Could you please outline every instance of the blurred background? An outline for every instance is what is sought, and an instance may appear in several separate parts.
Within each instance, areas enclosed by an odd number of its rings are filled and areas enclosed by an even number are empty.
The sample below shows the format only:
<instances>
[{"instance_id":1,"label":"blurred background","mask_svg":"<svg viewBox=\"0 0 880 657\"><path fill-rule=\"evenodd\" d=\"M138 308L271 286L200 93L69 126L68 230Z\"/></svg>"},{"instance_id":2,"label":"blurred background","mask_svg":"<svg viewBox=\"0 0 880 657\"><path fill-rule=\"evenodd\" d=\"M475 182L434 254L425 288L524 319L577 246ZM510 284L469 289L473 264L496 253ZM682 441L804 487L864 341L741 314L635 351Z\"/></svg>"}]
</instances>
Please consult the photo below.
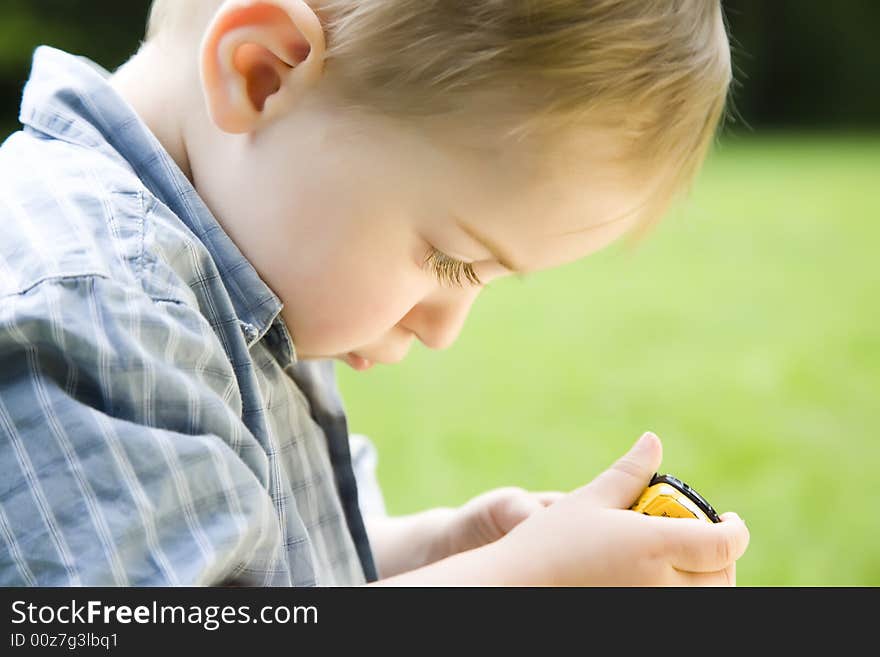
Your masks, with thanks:
<instances>
[{"instance_id":1,"label":"blurred background","mask_svg":"<svg viewBox=\"0 0 880 657\"><path fill-rule=\"evenodd\" d=\"M584 484L619 456L646 429L664 440L664 469L692 484L720 510L736 510L751 528L751 546L738 565L739 585L880 585L880 436L874 424L880 417L880 270L875 257L880 238L880 3L864 0L830 3L823 0L724 0L737 67L732 113L691 196L633 253L618 246L557 270L494 282L481 294L456 345L439 353L417 346L404 363L360 373L338 366L351 431L368 434L379 449L379 477L390 513L407 513L438 505L456 505L496 485L568 490ZM141 38L150 0L1 0L0 5L0 140L17 128L18 105L34 46L45 43L87 56L111 70L133 55Z\"/></svg>"}]
</instances>

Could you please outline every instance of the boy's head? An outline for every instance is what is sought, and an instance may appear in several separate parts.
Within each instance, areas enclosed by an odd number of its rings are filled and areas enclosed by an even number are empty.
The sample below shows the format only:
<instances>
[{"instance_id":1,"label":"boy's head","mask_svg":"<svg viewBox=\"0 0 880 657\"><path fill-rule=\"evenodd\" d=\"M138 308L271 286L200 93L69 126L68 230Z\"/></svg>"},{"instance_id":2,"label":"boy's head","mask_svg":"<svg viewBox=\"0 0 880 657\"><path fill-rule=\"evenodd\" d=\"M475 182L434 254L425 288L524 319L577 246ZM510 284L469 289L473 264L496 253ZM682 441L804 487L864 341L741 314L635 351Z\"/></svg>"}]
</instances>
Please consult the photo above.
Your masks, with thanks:
<instances>
[{"instance_id":1,"label":"boy's head","mask_svg":"<svg viewBox=\"0 0 880 657\"><path fill-rule=\"evenodd\" d=\"M300 358L341 357L353 352L372 362L400 361L416 338L434 349L453 343L482 284L512 272L551 268L588 255L621 236L642 234L692 180L704 157L722 113L731 75L729 51L719 0L156 0L141 57L178 72L174 110L192 182L230 235L285 304L283 313Z\"/></svg>"}]
</instances>

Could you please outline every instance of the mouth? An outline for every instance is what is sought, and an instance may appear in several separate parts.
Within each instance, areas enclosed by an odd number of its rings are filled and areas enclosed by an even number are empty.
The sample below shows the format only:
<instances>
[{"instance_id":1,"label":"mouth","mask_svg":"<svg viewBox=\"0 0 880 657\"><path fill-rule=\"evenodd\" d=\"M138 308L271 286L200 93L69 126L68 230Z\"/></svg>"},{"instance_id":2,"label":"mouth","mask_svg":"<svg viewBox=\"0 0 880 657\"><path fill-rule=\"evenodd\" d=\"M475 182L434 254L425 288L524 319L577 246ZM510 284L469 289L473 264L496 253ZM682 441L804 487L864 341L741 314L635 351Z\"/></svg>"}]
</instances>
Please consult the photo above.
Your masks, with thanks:
<instances>
[{"instance_id":1,"label":"mouth","mask_svg":"<svg viewBox=\"0 0 880 657\"><path fill-rule=\"evenodd\" d=\"M371 361L358 355L353 352L347 352L342 358L348 365L357 371L364 371L372 367L374 363Z\"/></svg>"}]
</instances>

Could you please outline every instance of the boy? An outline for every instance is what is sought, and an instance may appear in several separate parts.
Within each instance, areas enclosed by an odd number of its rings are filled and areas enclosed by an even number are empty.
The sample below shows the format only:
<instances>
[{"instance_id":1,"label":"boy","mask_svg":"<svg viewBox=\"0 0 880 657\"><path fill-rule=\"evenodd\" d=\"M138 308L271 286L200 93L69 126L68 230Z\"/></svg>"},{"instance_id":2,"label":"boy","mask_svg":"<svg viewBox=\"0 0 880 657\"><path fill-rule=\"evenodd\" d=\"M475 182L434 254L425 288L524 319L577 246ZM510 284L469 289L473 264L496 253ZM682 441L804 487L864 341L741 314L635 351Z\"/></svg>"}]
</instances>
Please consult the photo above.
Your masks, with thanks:
<instances>
[{"instance_id":1,"label":"boy","mask_svg":"<svg viewBox=\"0 0 880 657\"><path fill-rule=\"evenodd\" d=\"M156 0L147 39L135 56L112 76L65 52L39 48L21 105L23 129L0 150L0 209L5 238L0 246L0 462L2 466L0 581L4 584L178 585L533 584L731 584L749 533L734 513L716 525L643 516L627 510L661 461L661 443L649 432L609 470L571 494L493 490L456 509L436 509L404 518L361 518L341 405L333 380L333 358L358 370L402 360L414 340L439 350L453 343L480 288L498 277L561 265L650 226L699 168L721 114L730 77L729 51L718 0L586 0L427 2L416 0Z\"/></svg>"}]
</instances>

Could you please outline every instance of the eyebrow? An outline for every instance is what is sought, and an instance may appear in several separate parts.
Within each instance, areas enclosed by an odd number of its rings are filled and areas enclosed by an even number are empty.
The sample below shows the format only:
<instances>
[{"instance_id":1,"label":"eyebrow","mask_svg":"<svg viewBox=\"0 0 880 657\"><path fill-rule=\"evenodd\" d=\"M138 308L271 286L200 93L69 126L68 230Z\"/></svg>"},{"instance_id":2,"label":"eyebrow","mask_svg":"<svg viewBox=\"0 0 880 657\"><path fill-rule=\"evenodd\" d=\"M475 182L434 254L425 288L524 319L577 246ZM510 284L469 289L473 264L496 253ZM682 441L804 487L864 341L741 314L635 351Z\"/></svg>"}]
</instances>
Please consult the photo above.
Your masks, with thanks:
<instances>
[{"instance_id":1,"label":"eyebrow","mask_svg":"<svg viewBox=\"0 0 880 657\"><path fill-rule=\"evenodd\" d=\"M456 217L455 220L458 227L489 251L493 258L503 266L514 274L522 281L526 275L523 269L514 264L511 258L502 251L493 241L482 234L472 227L465 224L460 218Z\"/></svg>"}]
</instances>

